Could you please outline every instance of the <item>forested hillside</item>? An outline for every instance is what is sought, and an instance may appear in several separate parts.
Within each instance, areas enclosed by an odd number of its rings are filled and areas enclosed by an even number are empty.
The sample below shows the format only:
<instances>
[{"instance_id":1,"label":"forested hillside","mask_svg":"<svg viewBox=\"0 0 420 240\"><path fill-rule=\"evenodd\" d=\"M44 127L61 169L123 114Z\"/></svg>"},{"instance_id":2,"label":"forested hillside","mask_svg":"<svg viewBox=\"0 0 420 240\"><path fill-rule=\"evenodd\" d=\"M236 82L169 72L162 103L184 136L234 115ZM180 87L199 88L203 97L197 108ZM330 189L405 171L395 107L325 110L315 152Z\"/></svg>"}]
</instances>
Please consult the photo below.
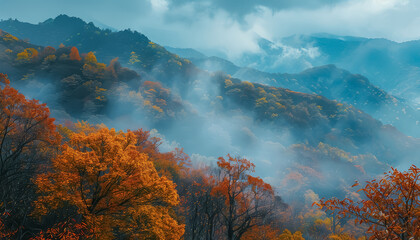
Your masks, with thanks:
<instances>
[{"instance_id":1,"label":"forested hillside","mask_svg":"<svg viewBox=\"0 0 420 240\"><path fill-rule=\"evenodd\" d=\"M0 97L0 169L1 195L0 238L13 239L276 239L406 239L419 237L418 220L419 170L414 164L420 153L420 139L401 132L399 126L407 123L404 133L416 125L416 112L403 102L374 85L367 79L331 65L310 69L298 74L275 74L237 67L227 61L217 60L226 69L207 69L168 51L142 34L131 30L117 31L103 30L78 18L61 15L38 24L31 24L12 20L0 21ZM196 52L187 50L192 56L203 57ZM377 217L379 211L387 217Z\"/></svg>"},{"instance_id":2,"label":"forested hillside","mask_svg":"<svg viewBox=\"0 0 420 240\"><path fill-rule=\"evenodd\" d=\"M248 67L239 67L231 62L221 58L215 57L208 57L183 49L171 48L177 53L189 59L195 64L202 69L213 72L222 71L236 78L252 82L256 82L267 85L285 88L295 91L320 95L339 102L346 103L362 110L385 124L391 124L407 135L415 137L420 137L420 128L418 120L420 117L420 112L417 108L412 106L407 99L401 96L397 98L384 90L376 86L367 78L359 74L353 74L332 64L317 67L309 68L297 74L283 73L274 73L264 72Z\"/></svg>"}]
</instances>

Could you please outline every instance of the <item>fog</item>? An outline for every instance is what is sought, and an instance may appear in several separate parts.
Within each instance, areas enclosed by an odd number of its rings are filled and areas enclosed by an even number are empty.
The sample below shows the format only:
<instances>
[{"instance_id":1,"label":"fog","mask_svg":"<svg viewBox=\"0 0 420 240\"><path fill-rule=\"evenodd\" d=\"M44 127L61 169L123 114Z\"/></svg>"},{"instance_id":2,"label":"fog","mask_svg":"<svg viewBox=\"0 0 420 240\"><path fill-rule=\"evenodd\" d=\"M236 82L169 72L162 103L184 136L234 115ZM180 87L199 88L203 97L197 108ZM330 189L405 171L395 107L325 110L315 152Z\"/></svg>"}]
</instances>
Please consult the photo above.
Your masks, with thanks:
<instances>
[{"instance_id":1,"label":"fog","mask_svg":"<svg viewBox=\"0 0 420 240\"><path fill-rule=\"evenodd\" d=\"M324 32L339 35L384 38L399 41L406 41L420 38L420 33L417 27L419 23L418 12L420 2L411 0L358 0L350 1L346 0L334 1L325 0L273 1L234 1L204 0L197 1L171 0L146 0L102 1L96 0L88 1L24 0L1 0L0 19L15 18L34 23L38 23L58 14L67 14L95 22L97 25L120 30L129 28L142 32L159 44L177 47L190 47L209 52L223 52L233 60L240 58L242 54L260 51L257 41L259 36L274 41L295 34L310 34Z\"/></svg>"},{"instance_id":2,"label":"fog","mask_svg":"<svg viewBox=\"0 0 420 240\"><path fill-rule=\"evenodd\" d=\"M349 188L356 180L362 182L379 176L393 166L407 168L419 153L420 140L404 135L391 126L384 125L355 107L319 96L307 86L308 94L295 92L304 90L286 86L292 90L272 88L259 78L243 78L255 84L242 82L224 73L201 70L191 66L186 70L178 67L188 65L186 61L175 64L176 68L166 67L168 62L179 59L159 48L159 56L166 54L170 57L150 62L154 65L143 68L128 63L129 56L121 56L121 64L133 70L118 68L122 76L90 78L84 76L79 62L75 69L79 72L66 77L41 77L44 70L35 68L39 71L28 75L25 68L20 69L25 79L17 74L11 78L13 84L29 98L35 98L48 105L57 122L85 120L92 124L102 124L121 130L142 128L151 131L152 135L162 139L161 150L168 151L182 147L191 157L193 166L200 167L204 165L215 166L217 158L228 154L247 158L256 165L256 174L275 186L277 193L290 202L299 202L316 197L359 197ZM322 57L319 49L313 46L294 46L278 43L270 48L281 50L277 64L283 66L292 59L302 63L302 68L314 65L308 60ZM89 82L99 82L95 88L83 90L95 92L104 84L107 88L104 94L105 101L95 105L93 95L86 94L81 100L69 93L62 95L66 89L59 89L62 79L73 77L79 85ZM259 100L268 102L270 96L284 112L271 113L273 106L268 105L260 110L256 108ZM328 98L341 95L340 91L332 89ZM297 76L289 75L291 82L297 82ZM141 36L126 31L124 36ZM229 90L226 80L236 87ZM69 107L77 110L75 115L68 111ZM156 57L151 53L142 57ZM111 59L97 59L105 63ZM65 69L68 62L59 66ZM391 120L383 118L384 124ZM208 69L218 69L214 65Z\"/></svg>"}]
</instances>

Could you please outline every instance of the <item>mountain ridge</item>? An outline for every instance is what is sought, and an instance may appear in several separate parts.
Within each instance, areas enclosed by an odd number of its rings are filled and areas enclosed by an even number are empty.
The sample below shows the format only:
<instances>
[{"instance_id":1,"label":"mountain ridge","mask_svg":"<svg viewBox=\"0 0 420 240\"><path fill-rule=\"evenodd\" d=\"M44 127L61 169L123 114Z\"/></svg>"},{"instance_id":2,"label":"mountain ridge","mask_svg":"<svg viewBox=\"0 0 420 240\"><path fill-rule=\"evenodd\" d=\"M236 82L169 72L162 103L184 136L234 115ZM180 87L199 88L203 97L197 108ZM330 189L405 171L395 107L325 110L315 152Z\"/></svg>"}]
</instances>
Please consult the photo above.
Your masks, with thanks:
<instances>
[{"instance_id":1,"label":"mountain ridge","mask_svg":"<svg viewBox=\"0 0 420 240\"><path fill-rule=\"evenodd\" d=\"M54 75L47 79L42 78L52 64L45 60L48 56L41 54L31 59L25 67L15 64L19 54L28 51L22 46L15 52L0 52L0 58L10 62L10 66L20 72L21 80L12 79L12 83L18 81L24 87L31 83L39 84L39 77L48 84L58 84L60 91L50 91L59 100L63 92L69 103L75 95L85 113L74 118L88 120L93 123L102 123L122 129L144 127L155 128L168 139L184 147L186 151L206 156L221 155L230 152L237 152L255 159L261 166L262 176L274 176L280 167L293 166L292 161L315 162L320 161L323 165L336 163L353 166L345 181L350 181L355 177L381 174L389 164L397 164L408 161L418 154L420 140L408 137L392 127L383 124L366 113L352 106L314 94L298 92L283 88L255 82L244 81L221 72L213 73L199 69L192 63L174 54L166 52L160 45L150 42L142 47L150 48L151 54L139 54L136 58L129 58L134 64L125 63L117 69L130 68L125 71L136 72L136 77L123 82L114 77L112 69L116 70L116 62L106 65L95 61L91 67L92 54L83 55L76 63L65 57L61 58L63 52L68 57L71 46L59 48L60 54L56 56L58 63L69 63L63 65L66 76ZM298 152L322 151L318 159L300 159ZM335 158L343 151L361 161L353 162L346 158ZM80 97L73 92L65 92L83 86L86 95ZM177 61L167 65L156 60L160 53L167 59ZM129 31L123 31L121 37L128 38L138 36ZM151 69L141 66L143 60L155 63ZM117 50L104 48L102 55L109 56ZM94 70L94 74L83 72L85 63L89 65L86 69ZM63 104L61 100L53 102L52 107ZM97 33L89 32L78 35L84 37ZM107 85L104 76L109 76L111 81ZM0 47L8 43L2 37ZM269 158L271 165L260 161ZM18 39L18 44L29 44ZM50 105L53 98L44 101ZM193 70L187 71L183 63ZM94 105L95 100L104 105ZM48 47L39 47L41 52ZM328 176L334 176L328 169ZM104 60L98 55L99 62ZM360 165L363 171L354 165ZM319 186L322 190L328 186ZM296 144L303 147L294 148ZM64 117L73 115L71 112ZM324 171L316 165L319 171ZM135 38L129 42L136 42ZM88 28L92 31L96 28Z\"/></svg>"}]
</instances>

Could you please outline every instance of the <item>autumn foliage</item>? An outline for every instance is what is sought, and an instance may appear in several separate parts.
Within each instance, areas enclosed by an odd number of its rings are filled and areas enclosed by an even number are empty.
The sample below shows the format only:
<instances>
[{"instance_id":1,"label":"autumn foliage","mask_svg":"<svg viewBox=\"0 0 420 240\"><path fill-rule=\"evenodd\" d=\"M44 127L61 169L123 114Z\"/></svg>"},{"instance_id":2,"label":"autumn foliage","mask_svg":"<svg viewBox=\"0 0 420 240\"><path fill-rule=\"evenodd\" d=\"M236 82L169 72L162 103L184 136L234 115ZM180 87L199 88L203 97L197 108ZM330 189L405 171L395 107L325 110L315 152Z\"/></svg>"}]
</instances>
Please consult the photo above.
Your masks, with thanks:
<instances>
[{"instance_id":1,"label":"autumn foliage","mask_svg":"<svg viewBox=\"0 0 420 240\"><path fill-rule=\"evenodd\" d=\"M72 47L69 55L70 60L79 61L81 61L81 57L80 57L78 49L76 47Z\"/></svg>"},{"instance_id":2,"label":"autumn foliage","mask_svg":"<svg viewBox=\"0 0 420 240\"><path fill-rule=\"evenodd\" d=\"M136 136L131 132L125 133L116 131L112 129L103 128L87 135L83 132L72 134L68 143L63 146L62 153L52 161L52 171L38 176L35 181L38 187L40 196L36 203L36 214L47 215L50 211L68 206L74 206L77 210L77 214L82 216L82 220L93 232L93 236L98 239L113 239L115 231L135 238L146 239L179 239L183 232L183 226L177 223L170 215L171 208L179 203L179 198L173 183L165 177L160 177L147 155L136 150Z\"/></svg>"},{"instance_id":3,"label":"autumn foliage","mask_svg":"<svg viewBox=\"0 0 420 240\"><path fill-rule=\"evenodd\" d=\"M54 119L50 117L49 111L45 104L41 104L36 100L29 100L23 95L9 85L9 81L6 75L0 73L0 199L1 223L4 227L6 232L12 232L18 235L24 235L24 228L29 222L29 215L31 207L31 203L34 199L33 184L31 179L39 170L39 166L50 156L54 154L54 150L58 145L60 141L60 136L55 130Z\"/></svg>"},{"instance_id":4,"label":"autumn foliage","mask_svg":"<svg viewBox=\"0 0 420 240\"><path fill-rule=\"evenodd\" d=\"M197 240L223 239L234 240L327 239L344 240L365 239L364 235L345 231L362 225L363 234L368 234L371 239L420 239L420 189L419 185L420 169L413 165L406 173L393 169L380 180L369 181L365 187L359 190L366 196L357 202L349 198L317 201L318 209L301 208L299 213L294 215L291 209L262 178L254 175L255 165L246 158L228 156L218 158L216 166L193 166L189 157L181 148L168 152L160 152L160 140L150 132L142 129L126 132L109 129L104 125L91 125L87 122L67 123L56 127L47 107L36 100L29 100L11 87L6 75L0 73L0 239L186 239ZM144 96L145 104L160 113L171 114L170 91L157 83L145 80L140 88ZM117 77L120 70L117 60L113 60L108 68L98 62L93 53L87 54L82 63L76 48L72 48L69 58L82 68L81 72L92 79L104 73ZM314 174L318 173L309 167L299 166L299 172L289 174L289 180L300 181L304 173ZM58 51L50 47L41 52L41 58L47 59ZM313 190L308 190L304 195L311 203L319 199ZM71 86L80 86L80 76L64 80ZM243 82L243 90L255 89L251 83ZM267 99L263 97L256 104L265 105ZM319 149L335 150L321 144ZM343 158L350 157L340 152L335 152ZM96 86L98 92L107 90ZM227 88L232 84L227 81Z\"/></svg>"},{"instance_id":5,"label":"autumn foliage","mask_svg":"<svg viewBox=\"0 0 420 240\"><path fill-rule=\"evenodd\" d=\"M341 200L334 198L330 200L321 200L317 205L326 210L337 211L340 217L354 217L356 223L369 225L367 233L371 234L370 239L420 239L420 169L413 164L407 172L401 172L393 168L380 180L375 180L369 181L365 187L359 190L365 194L366 199L356 202L348 198ZM359 184L355 183L354 187Z\"/></svg>"},{"instance_id":6,"label":"autumn foliage","mask_svg":"<svg viewBox=\"0 0 420 240\"><path fill-rule=\"evenodd\" d=\"M69 220L55 224L54 226L50 228L45 231L42 231L36 236L30 239L33 240L49 240L56 239L75 240L79 240L86 239L92 236L92 229L89 229L85 223L79 223L74 219L69 219Z\"/></svg>"},{"instance_id":7,"label":"autumn foliage","mask_svg":"<svg viewBox=\"0 0 420 240\"><path fill-rule=\"evenodd\" d=\"M49 116L50 114L46 104L41 104L36 100L28 100L14 88L10 87L8 78L5 74L0 74L0 131L1 135L0 140L0 184L9 184L12 182L7 182L9 176L12 175L11 171L19 171L19 166L16 162L23 156L28 157L32 152L34 148L43 149L48 146L58 144L60 137L55 130L54 119ZM24 162L28 162L27 158Z\"/></svg>"},{"instance_id":8,"label":"autumn foliage","mask_svg":"<svg viewBox=\"0 0 420 240\"><path fill-rule=\"evenodd\" d=\"M222 207L222 220L226 229L226 236L228 240L241 239L242 235L252 227L257 225L259 220L263 219L270 212L272 208L271 204L274 197L274 193L270 185L266 183L260 178L251 176L250 173L254 172L255 165L248 160L243 158L234 158L228 154L227 159L220 157L217 163L221 171L217 184L211 193L223 197L225 203Z\"/></svg>"},{"instance_id":9,"label":"autumn foliage","mask_svg":"<svg viewBox=\"0 0 420 240\"><path fill-rule=\"evenodd\" d=\"M101 63L98 62L96 57L94 53L92 52L90 52L84 57L83 74L84 76L90 79L93 79L97 77L97 76L101 76L104 74L106 66L105 64Z\"/></svg>"},{"instance_id":10,"label":"autumn foliage","mask_svg":"<svg viewBox=\"0 0 420 240\"><path fill-rule=\"evenodd\" d=\"M16 60L21 63L28 63L37 59L38 55L38 51L36 49L32 48L27 48L23 51L17 54L17 56Z\"/></svg>"}]
</instances>

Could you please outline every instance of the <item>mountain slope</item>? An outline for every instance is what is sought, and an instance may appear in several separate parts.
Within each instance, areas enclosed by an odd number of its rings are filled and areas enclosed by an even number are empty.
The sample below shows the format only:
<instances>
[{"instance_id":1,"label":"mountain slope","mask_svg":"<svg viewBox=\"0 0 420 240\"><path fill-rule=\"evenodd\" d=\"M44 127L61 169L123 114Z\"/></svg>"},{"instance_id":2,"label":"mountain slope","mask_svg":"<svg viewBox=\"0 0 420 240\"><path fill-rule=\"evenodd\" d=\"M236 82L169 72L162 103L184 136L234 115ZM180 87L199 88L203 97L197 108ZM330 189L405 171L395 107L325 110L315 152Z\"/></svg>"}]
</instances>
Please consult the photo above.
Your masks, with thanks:
<instances>
[{"instance_id":1,"label":"mountain slope","mask_svg":"<svg viewBox=\"0 0 420 240\"><path fill-rule=\"evenodd\" d=\"M283 87L302 92L318 94L334 100L352 105L368 113L377 119L387 124L391 124L408 135L420 137L420 126L418 122L420 118L420 111L414 109L402 99L394 97L383 90L373 85L366 77L356 74L352 74L346 70L340 69L333 65L327 65L306 70L298 74L275 74L265 73L249 69L244 69L238 72L233 76L250 81L256 81L275 86Z\"/></svg>"},{"instance_id":2,"label":"mountain slope","mask_svg":"<svg viewBox=\"0 0 420 240\"><path fill-rule=\"evenodd\" d=\"M301 142L309 143L309 145L315 146L320 142L324 142L331 145L352 153L373 153L381 159L387 159L392 162L398 162L399 154L394 155L394 150L407 148L406 151L415 152L415 147L420 141L413 139L407 139L394 128L388 125L385 125L359 110L351 106L342 104L336 101L331 101L322 96L295 92L284 88L277 88L265 85L247 82L242 82L237 79L225 78L221 87L221 91L225 107L230 108L240 106L241 109L245 109L253 113L256 119L275 128L288 126L291 133ZM391 144L385 142L391 140L391 136L395 137L395 142ZM370 144L373 142L377 143L374 145ZM397 149L392 149L397 145Z\"/></svg>"},{"instance_id":3,"label":"mountain slope","mask_svg":"<svg viewBox=\"0 0 420 240\"><path fill-rule=\"evenodd\" d=\"M73 47L62 47L58 48L37 46L23 41L8 33L0 31L0 66L3 72L9 75L14 86L22 90L27 95L41 100L60 113L57 118L78 118L87 119L96 115L109 115L109 107L116 101L120 100L123 94L121 89L132 92L132 94L143 94L133 108L143 108L151 113L147 117L163 119L175 117L177 111L183 109L181 102L159 83L154 83L143 80L137 72L121 66L117 59L112 60L108 66L98 61L95 55L91 52L87 54L82 54L83 60L78 53L72 55Z\"/></svg>"},{"instance_id":4,"label":"mountain slope","mask_svg":"<svg viewBox=\"0 0 420 240\"><path fill-rule=\"evenodd\" d=\"M420 64L420 41L414 41L399 43L383 39L373 39L349 37L343 37L328 35L314 35L310 36L298 35L287 38L281 40L282 44L295 49L316 49L318 53L317 56L303 58L313 66L329 64L334 64L340 67L363 75L369 78L372 83L398 97L408 99L413 106L419 106L420 72L419 68Z\"/></svg>"},{"instance_id":5,"label":"mountain slope","mask_svg":"<svg viewBox=\"0 0 420 240\"><path fill-rule=\"evenodd\" d=\"M141 52L133 54L129 58L131 70L117 65L115 60L108 65L101 64L102 59L97 51L99 61L90 54L82 55L83 59L69 59L72 47L51 48L32 45L26 46L24 41L16 40L16 45L22 45L16 51L0 53L5 56L2 60L16 73L13 82L20 83L20 89L34 88L33 81L54 87L49 93L53 97L43 100L54 109L64 108L72 119L86 119L94 123L103 123L119 129L155 128L168 140L167 144L173 147L183 146L186 152L195 154L202 158L207 156L216 157L231 153L250 157L260 166L259 175L275 179L284 177L281 169L294 169L296 163L314 168L329 178L319 186L308 184L304 188L334 189L344 194L340 186L330 186L329 182L337 178L336 169L327 166L345 166L348 174L342 181L348 183L356 179L363 180L370 176L382 173L388 165L406 163L418 156L420 147L419 140L404 135L388 125L384 125L359 109L312 93L297 92L277 86L272 86L253 82L242 81L222 73L215 74L200 70L188 61L168 52L158 45L150 42L145 46L151 54ZM102 56L112 56L122 49L129 50L130 46L119 46L119 42L140 43L144 40L142 34L126 31L113 34L123 39L106 48L100 49ZM74 39L89 43L93 40L88 37L94 35L98 42L109 41L109 36L102 34L95 35L93 26L73 39L75 45L80 44ZM42 53L21 63L17 59L27 48L33 48ZM175 68L166 61L160 63L157 56L166 59L179 61ZM332 69L340 74L346 74L327 65L326 77ZM142 67L143 62L152 62L153 68ZM310 152L317 152L314 158L300 156L308 156ZM8 47L5 39L0 45ZM90 52L82 50L84 43L79 50L83 53ZM71 18L78 24L79 20ZM228 62L221 60L222 65ZM302 77L302 85L306 80Z\"/></svg>"},{"instance_id":6,"label":"mountain slope","mask_svg":"<svg viewBox=\"0 0 420 240\"><path fill-rule=\"evenodd\" d=\"M147 37L140 33L127 30L116 32L109 30L103 30L97 27L92 23L87 23L78 18L72 17L65 15L60 15L54 19L50 19L38 24L23 23L16 20L12 20L0 21L0 29L10 33L21 39L28 39L34 44L57 47L61 44L71 46L75 46L82 52L94 51L97 56L104 61L108 62L117 57L123 65L129 65L133 68L150 75L160 81L172 85L179 82L180 88L185 87L191 72L198 71L189 61L180 58L176 55L169 52L161 46L150 41Z\"/></svg>"},{"instance_id":7,"label":"mountain slope","mask_svg":"<svg viewBox=\"0 0 420 240\"><path fill-rule=\"evenodd\" d=\"M387 124L391 124L406 134L411 136L420 137L420 127L419 122L420 116L420 112L412 107L403 99L395 97L378 87L374 85L364 76L357 74L353 74L334 65L328 65L306 69L306 70L296 74L278 73L271 73L259 71L252 68L241 68L235 65L231 62L217 57L203 57L201 58L189 58L192 62L202 69L210 71L222 71L240 79L252 82L256 82L273 86L285 88L295 91L321 95L329 99L336 100L343 103L350 104L364 111L383 122ZM181 51L180 56L186 57L182 53Z\"/></svg>"}]
</instances>

